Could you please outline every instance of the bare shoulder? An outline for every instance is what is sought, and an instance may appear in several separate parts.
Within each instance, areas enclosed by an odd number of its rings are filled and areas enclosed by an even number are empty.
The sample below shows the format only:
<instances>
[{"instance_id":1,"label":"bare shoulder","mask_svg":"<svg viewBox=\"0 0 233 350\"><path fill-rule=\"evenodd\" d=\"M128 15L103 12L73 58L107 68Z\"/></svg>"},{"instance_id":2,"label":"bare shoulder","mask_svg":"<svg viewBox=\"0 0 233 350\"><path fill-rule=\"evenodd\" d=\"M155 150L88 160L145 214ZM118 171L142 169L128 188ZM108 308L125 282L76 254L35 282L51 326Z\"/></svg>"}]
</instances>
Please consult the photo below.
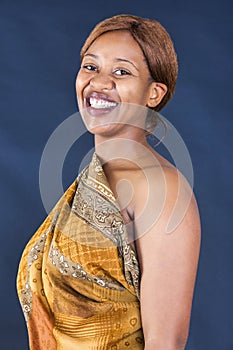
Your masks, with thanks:
<instances>
[{"instance_id":1,"label":"bare shoulder","mask_svg":"<svg viewBox=\"0 0 233 350\"><path fill-rule=\"evenodd\" d=\"M191 225L192 231L196 228L198 232L200 229L200 221L197 203L193 190L185 177L181 173L180 171L167 161L165 160L164 162L160 162L153 166L144 169L138 177L136 187L135 185L134 208L134 218L138 236L141 237L153 228L159 232L170 233L176 230L181 225Z\"/></svg>"}]
</instances>

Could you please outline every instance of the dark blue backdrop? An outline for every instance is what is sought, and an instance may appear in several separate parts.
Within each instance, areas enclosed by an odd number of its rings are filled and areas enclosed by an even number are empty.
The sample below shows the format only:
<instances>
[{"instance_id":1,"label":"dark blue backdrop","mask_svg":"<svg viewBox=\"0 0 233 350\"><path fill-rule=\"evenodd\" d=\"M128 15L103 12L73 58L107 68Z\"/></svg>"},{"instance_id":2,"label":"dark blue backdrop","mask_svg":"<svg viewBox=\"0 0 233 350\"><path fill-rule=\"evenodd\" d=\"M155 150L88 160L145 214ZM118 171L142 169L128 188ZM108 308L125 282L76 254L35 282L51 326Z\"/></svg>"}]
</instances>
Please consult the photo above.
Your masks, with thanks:
<instances>
[{"instance_id":1,"label":"dark blue backdrop","mask_svg":"<svg viewBox=\"0 0 233 350\"><path fill-rule=\"evenodd\" d=\"M190 333L187 350L233 350L233 266L232 259L233 241L232 218L232 135L233 129L232 112L233 108L230 93L232 86L232 7L230 1L177 0L169 1L102 1L92 0L86 1L68 0L8 1L0 0L1 51L0 55L1 127L0 131L1 183L1 206L0 283L1 325L0 348L6 350L24 350L28 348L25 324L16 294L15 279L19 260L25 244L46 215L40 196L38 178L40 159L46 141L55 128L66 118L77 110L74 88L75 75L78 69L80 48L88 32L101 19L119 13L129 13L157 19L167 28L174 40L180 63L179 77L175 97L162 113L176 126L186 143L192 158L195 175L195 191L199 205L202 223L202 246L193 306ZM67 186L75 177L81 156L92 144L92 138L86 135L79 146L68 155L64 168L64 185Z\"/></svg>"}]
</instances>

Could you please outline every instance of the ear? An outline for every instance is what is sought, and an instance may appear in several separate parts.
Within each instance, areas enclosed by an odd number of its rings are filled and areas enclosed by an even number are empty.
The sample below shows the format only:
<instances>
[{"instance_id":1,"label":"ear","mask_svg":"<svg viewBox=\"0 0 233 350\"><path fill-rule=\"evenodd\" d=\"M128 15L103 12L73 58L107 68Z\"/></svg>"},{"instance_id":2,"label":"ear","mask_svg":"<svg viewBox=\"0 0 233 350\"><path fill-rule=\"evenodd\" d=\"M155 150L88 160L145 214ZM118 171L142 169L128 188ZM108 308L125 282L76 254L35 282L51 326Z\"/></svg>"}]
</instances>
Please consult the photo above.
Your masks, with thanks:
<instances>
[{"instance_id":1,"label":"ear","mask_svg":"<svg viewBox=\"0 0 233 350\"><path fill-rule=\"evenodd\" d=\"M167 91L167 87L166 85L162 83L152 82L150 88L149 98L148 99L147 106L152 108L156 106L161 102Z\"/></svg>"}]
</instances>

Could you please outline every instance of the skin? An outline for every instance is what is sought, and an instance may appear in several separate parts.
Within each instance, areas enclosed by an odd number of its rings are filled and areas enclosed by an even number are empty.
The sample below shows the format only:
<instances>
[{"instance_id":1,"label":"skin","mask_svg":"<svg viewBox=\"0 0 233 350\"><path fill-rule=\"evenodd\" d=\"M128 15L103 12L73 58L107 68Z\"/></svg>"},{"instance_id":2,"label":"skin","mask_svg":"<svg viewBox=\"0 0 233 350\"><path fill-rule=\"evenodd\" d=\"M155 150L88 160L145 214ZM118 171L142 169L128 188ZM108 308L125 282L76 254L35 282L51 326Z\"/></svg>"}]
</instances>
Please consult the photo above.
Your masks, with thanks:
<instances>
[{"instance_id":1,"label":"skin","mask_svg":"<svg viewBox=\"0 0 233 350\"><path fill-rule=\"evenodd\" d=\"M133 222L130 239L138 254L141 271L141 313L142 323L145 340L145 350L171 350L184 349L188 334L192 301L198 262L200 243L200 221L195 197L186 180L170 163L151 148L147 143L145 133L141 125L132 123L132 109L125 109L123 115L126 124L113 123L115 116L114 111L105 109L101 110L90 107L90 97L114 103L132 103L143 107L141 111L143 116L144 107L153 107L160 103L167 90L164 84L152 81L143 53L128 31L115 31L104 34L95 40L86 53L76 80L77 99L80 110L89 109L89 118L85 118L85 110L83 114L87 128L94 134L96 152L103 163L103 167L111 188L121 206L123 216L126 224ZM176 204L177 211L183 213L182 218L170 234L167 234L167 225ZM133 235L137 238L134 242Z\"/></svg>"}]
</instances>

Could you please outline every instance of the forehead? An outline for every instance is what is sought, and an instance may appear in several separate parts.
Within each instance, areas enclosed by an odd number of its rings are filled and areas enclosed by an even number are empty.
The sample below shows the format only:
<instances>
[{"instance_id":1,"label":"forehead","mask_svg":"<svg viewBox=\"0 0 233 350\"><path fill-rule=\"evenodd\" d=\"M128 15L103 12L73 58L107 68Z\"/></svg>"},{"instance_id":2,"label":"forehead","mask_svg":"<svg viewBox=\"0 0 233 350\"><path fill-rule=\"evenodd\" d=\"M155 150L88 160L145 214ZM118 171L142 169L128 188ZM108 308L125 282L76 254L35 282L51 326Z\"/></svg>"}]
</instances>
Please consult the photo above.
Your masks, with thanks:
<instances>
[{"instance_id":1,"label":"forehead","mask_svg":"<svg viewBox=\"0 0 233 350\"><path fill-rule=\"evenodd\" d=\"M132 58L137 58L145 60L143 53L140 47L137 43L132 36L129 31L125 30L116 30L110 31L105 33L101 35L92 43L88 49L85 54L89 53L102 54L106 57L110 54L114 56L114 55L118 56L119 53L123 54Z\"/></svg>"}]
</instances>

